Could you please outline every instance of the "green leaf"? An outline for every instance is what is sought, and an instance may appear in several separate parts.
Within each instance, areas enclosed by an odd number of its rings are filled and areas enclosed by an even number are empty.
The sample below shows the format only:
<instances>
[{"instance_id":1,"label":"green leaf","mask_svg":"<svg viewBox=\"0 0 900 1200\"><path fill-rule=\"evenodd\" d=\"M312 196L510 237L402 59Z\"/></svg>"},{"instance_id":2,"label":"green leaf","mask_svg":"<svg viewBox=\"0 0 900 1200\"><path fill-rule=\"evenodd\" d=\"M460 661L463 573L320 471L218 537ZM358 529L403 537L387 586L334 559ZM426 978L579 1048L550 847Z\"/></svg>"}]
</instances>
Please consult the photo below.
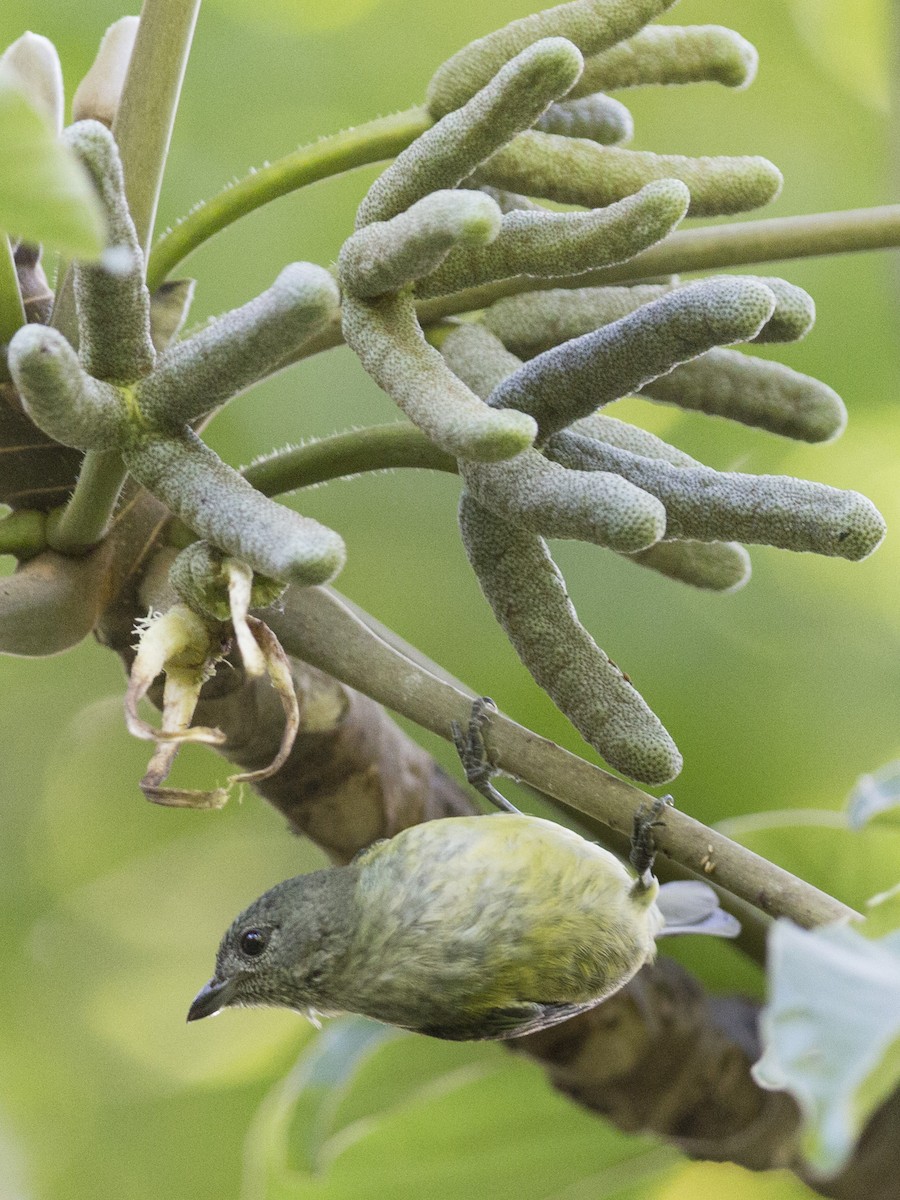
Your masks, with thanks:
<instances>
[{"instance_id":1,"label":"green leaf","mask_svg":"<svg viewBox=\"0 0 900 1200\"><path fill-rule=\"evenodd\" d=\"M900 1081L900 952L883 941L868 940L855 928L838 924L808 932L785 920L777 921L769 938L770 1000L761 1020L765 1053L752 1072L762 1087L788 1090L795 1096L804 1116L803 1150L813 1167L824 1175L834 1174L847 1160L867 1120Z\"/></svg>"},{"instance_id":2,"label":"green leaf","mask_svg":"<svg viewBox=\"0 0 900 1200\"><path fill-rule=\"evenodd\" d=\"M0 160L3 170L0 180L0 227L15 236L79 258L97 259L105 246L105 223L100 205L86 173L70 151L59 142L49 124L28 101L18 86L16 77L11 71L0 71Z\"/></svg>"},{"instance_id":3,"label":"green leaf","mask_svg":"<svg viewBox=\"0 0 900 1200\"><path fill-rule=\"evenodd\" d=\"M847 818L852 829L859 829L874 821L900 826L900 760L894 760L873 773L860 776L850 794L847 803Z\"/></svg>"},{"instance_id":4,"label":"green leaf","mask_svg":"<svg viewBox=\"0 0 900 1200\"><path fill-rule=\"evenodd\" d=\"M675 1152L617 1132L550 1091L538 1068L509 1058L508 1051L479 1044L450 1043L401 1034L355 1019L333 1023L302 1056L291 1076L266 1099L247 1138L242 1200L338 1200L348 1196L364 1196L369 1200L420 1200L423 1196L440 1195L442 1200L467 1200L472 1196L490 1196L492 1200L537 1200L583 1194L578 1184L591 1184L584 1194L595 1200L646 1197L648 1185L679 1160Z\"/></svg>"}]
</instances>

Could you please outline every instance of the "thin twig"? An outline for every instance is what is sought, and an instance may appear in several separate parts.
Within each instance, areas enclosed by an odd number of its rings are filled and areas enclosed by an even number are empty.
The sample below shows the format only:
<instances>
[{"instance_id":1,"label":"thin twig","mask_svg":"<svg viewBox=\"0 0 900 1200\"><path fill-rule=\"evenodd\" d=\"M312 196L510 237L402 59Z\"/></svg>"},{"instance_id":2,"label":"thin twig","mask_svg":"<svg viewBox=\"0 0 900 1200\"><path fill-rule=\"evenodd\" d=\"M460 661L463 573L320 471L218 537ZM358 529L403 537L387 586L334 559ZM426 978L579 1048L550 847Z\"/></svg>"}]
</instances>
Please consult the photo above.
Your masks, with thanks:
<instances>
[{"instance_id":1,"label":"thin twig","mask_svg":"<svg viewBox=\"0 0 900 1200\"><path fill-rule=\"evenodd\" d=\"M244 478L267 496L276 496L326 481L364 473L402 467L440 470L451 473L457 473L456 460L434 445L420 430L410 424L393 423L348 431L275 453L242 469Z\"/></svg>"},{"instance_id":2,"label":"thin twig","mask_svg":"<svg viewBox=\"0 0 900 1200\"><path fill-rule=\"evenodd\" d=\"M47 544L62 554L81 554L101 540L107 531L127 473L119 451L88 451L85 455L74 492L58 519L47 526Z\"/></svg>"},{"instance_id":3,"label":"thin twig","mask_svg":"<svg viewBox=\"0 0 900 1200\"><path fill-rule=\"evenodd\" d=\"M212 236L237 220L275 199L317 181L363 166L395 157L433 122L424 108L413 108L319 140L260 168L197 207L181 221L162 235L150 255L147 280L152 293L180 262Z\"/></svg>"},{"instance_id":4,"label":"thin twig","mask_svg":"<svg viewBox=\"0 0 900 1200\"><path fill-rule=\"evenodd\" d=\"M729 268L774 261L900 247L900 205L759 220L681 230L624 263L575 275L545 278L521 277L507 279L420 303L417 309L421 323L426 324L449 315L483 308L506 296L549 288L597 286L648 279L673 274Z\"/></svg>"},{"instance_id":5,"label":"thin twig","mask_svg":"<svg viewBox=\"0 0 900 1200\"><path fill-rule=\"evenodd\" d=\"M286 594L282 611L266 610L265 619L288 651L422 726L449 740L452 721L467 722L472 697L432 674L383 639L332 592L322 588L290 589ZM707 878L771 916L787 916L803 927L854 917L854 911L821 891L675 809L670 811L657 837L659 850L690 870ZM489 737L491 756L498 767L532 785L573 809L587 814L620 833L630 834L636 810L651 798L639 790L499 714L492 720Z\"/></svg>"}]
</instances>

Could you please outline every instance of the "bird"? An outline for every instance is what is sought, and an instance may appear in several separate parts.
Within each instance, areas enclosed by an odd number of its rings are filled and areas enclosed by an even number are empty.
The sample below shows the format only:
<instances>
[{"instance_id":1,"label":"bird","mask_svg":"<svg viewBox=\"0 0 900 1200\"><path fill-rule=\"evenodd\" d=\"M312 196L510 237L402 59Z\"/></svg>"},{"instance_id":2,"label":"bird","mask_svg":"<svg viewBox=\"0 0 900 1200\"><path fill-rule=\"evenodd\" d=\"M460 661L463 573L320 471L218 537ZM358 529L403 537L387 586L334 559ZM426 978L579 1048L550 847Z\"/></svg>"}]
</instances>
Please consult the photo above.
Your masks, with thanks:
<instances>
[{"instance_id":1,"label":"bird","mask_svg":"<svg viewBox=\"0 0 900 1200\"><path fill-rule=\"evenodd\" d=\"M594 1007L627 983L654 955L657 936L698 931L733 938L741 929L737 921L721 909L715 891L701 880L659 884L653 873L653 830L666 806L667 797L636 817L630 870L616 855L556 822L512 810L487 815L448 817L412 826L363 850L351 863L297 876L273 887L240 914L220 941L214 975L194 999L186 1019L193 1022L229 1007L278 1006L296 1010L312 1018L350 1012L433 1037L451 1040L503 1040L539 1031Z\"/></svg>"}]
</instances>

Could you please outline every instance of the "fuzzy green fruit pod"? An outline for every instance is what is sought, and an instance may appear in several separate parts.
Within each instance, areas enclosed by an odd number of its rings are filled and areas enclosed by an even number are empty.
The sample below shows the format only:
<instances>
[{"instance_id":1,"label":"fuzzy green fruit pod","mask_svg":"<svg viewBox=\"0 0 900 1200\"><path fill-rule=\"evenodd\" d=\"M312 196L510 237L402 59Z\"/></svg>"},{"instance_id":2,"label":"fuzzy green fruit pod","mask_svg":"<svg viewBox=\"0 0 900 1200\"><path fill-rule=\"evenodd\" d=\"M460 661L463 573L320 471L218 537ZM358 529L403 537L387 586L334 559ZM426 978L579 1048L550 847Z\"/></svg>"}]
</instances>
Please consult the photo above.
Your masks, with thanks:
<instances>
[{"instance_id":1,"label":"fuzzy green fruit pod","mask_svg":"<svg viewBox=\"0 0 900 1200\"><path fill-rule=\"evenodd\" d=\"M184 603L193 609L221 621L232 620L232 609L229 594L228 556L205 540L201 539L182 550L169 567L169 581ZM286 584L254 573L250 596L250 607L268 607L284 593Z\"/></svg>"},{"instance_id":2,"label":"fuzzy green fruit pod","mask_svg":"<svg viewBox=\"0 0 900 1200\"><path fill-rule=\"evenodd\" d=\"M660 459L652 459L571 433L559 434L547 448L547 455L571 469L613 471L659 498L666 508L667 538L706 541L737 541L764 544L799 552L804 551L859 561L874 552L885 535L885 521L872 503L861 494L786 476L752 475L718 471L702 466L674 466Z\"/></svg>"},{"instance_id":3,"label":"fuzzy green fruit pod","mask_svg":"<svg viewBox=\"0 0 900 1200\"><path fill-rule=\"evenodd\" d=\"M441 346L441 355L456 377L463 381L480 398L485 400L497 386L522 366L522 361L506 349L500 340L479 322L465 322L453 329L444 339Z\"/></svg>"},{"instance_id":4,"label":"fuzzy green fruit pod","mask_svg":"<svg viewBox=\"0 0 900 1200\"><path fill-rule=\"evenodd\" d=\"M397 290L433 272L456 246L479 247L494 240L501 229L501 212L497 204L487 195L478 191L445 189L428 195L389 221L373 222L349 237L342 247L338 261L340 284L345 292L365 299Z\"/></svg>"},{"instance_id":5,"label":"fuzzy green fruit pod","mask_svg":"<svg viewBox=\"0 0 900 1200\"><path fill-rule=\"evenodd\" d=\"M600 92L572 100L568 99L551 105L535 124L535 128L543 132L564 136L584 138L601 144L614 145L630 141L634 132L634 124L630 111L619 101Z\"/></svg>"},{"instance_id":6,"label":"fuzzy green fruit pod","mask_svg":"<svg viewBox=\"0 0 900 1200\"><path fill-rule=\"evenodd\" d=\"M661 541L645 550L623 556L628 560L677 581L700 589L728 593L738 590L749 581L751 574L750 556L741 544L734 542L702 542L685 540L681 541Z\"/></svg>"},{"instance_id":7,"label":"fuzzy green fruit pod","mask_svg":"<svg viewBox=\"0 0 900 1200\"><path fill-rule=\"evenodd\" d=\"M471 494L479 503L520 528L548 537L579 540L627 553L647 548L662 538L666 530L666 514L663 505L653 496L612 473L567 470L535 450L526 450L511 461L492 464L460 462L460 472Z\"/></svg>"},{"instance_id":8,"label":"fuzzy green fruit pod","mask_svg":"<svg viewBox=\"0 0 900 1200\"><path fill-rule=\"evenodd\" d=\"M174 344L160 357L155 370L137 389L140 406L152 424L174 431L215 408L273 371L309 336L337 311L340 295L331 273L316 264L299 262L285 266L272 286L248 303L217 318L189 338Z\"/></svg>"},{"instance_id":9,"label":"fuzzy green fruit pod","mask_svg":"<svg viewBox=\"0 0 900 1200\"><path fill-rule=\"evenodd\" d=\"M839 395L822 382L774 361L757 358L728 349L715 349L644 385L640 394L652 400L729 419L787 437L813 443L830 441L841 434L847 422L847 411Z\"/></svg>"},{"instance_id":10,"label":"fuzzy green fruit pod","mask_svg":"<svg viewBox=\"0 0 900 1200\"><path fill-rule=\"evenodd\" d=\"M526 360L574 338L583 336L615 321L673 290L671 286L650 284L615 287L555 288L524 293L500 299L484 312L483 323L515 354Z\"/></svg>"},{"instance_id":11,"label":"fuzzy green fruit pod","mask_svg":"<svg viewBox=\"0 0 900 1200\"><path fill-rule=\"evenodd\" d=\"M123 453L131 475L166 504L175 515L218 548L248 564L255 572L280 582L307 585L326 583L335 577L345 562L344 542L336 532L261 495L188 429L178 436L150 435Z\"/></svg>"},{"instance_id":12,"label":"fuzzy green fruit pod","mask_svg":"<svg viewBox=\"0 0 900 1200\"><path fill-rule=\"evenodd\" d=\"M127 203L121 162L116 144L110 131L98 121L81 121L69 127L62 136L87 169L98 192L107 219L107 247L98 263L74 263L74 286L78 317L79 355L87 371L97 378L120 384L131 384L146 375L153 367L156 356L150 333L150 297L144 282L144 258Z\"/></svg>"},{"instance_id":13,"label":"fuzzy green fruit pod","mask_svg":"<svg viewBox=\"0 0 900 1200\"><path fill-rule=\"evenodd\" d=\"M541 39L559 37L568 39L586 55L595 55L631 35L671 6L676 0L576 0L512 22L506 26L468 44L442 64L430 81L426 94L426 105L434 117L441 117L464 104L498 72L507 61Z\"/></svg>"},{"instance_id":14,"label":"fuzzy green fruit pod","mask_svg":"<svg viewBox=\"0 0 900 1200\"><path fill-rule=\"evenodd\" d=\"M753 341L764 343L787 343L802 340L812 328L815 322L816 312L814 300L805 290L778 277L751 276L771 290L777 302L773 315Z\"/></svg>"},{"instance_id":15,"label":"fuzzy green fruit pod","mask_svg":"<svg viewBox=\"0 0 900 1200\"><path fill-rule=\"evenodd\" d=\"M368 301L347 297L342 307L344 338L358 356L364 368L407 415L434 443L455 457L495 462L518 454L533 443L537 428L534 419L509 407L505 413L487 406L451 372L438 352L425 341L417 321L413 299L407 291Z\"/></svg>"},{"instance_id":16,"label":"fuzzy green fruit pod","mask_svg":"<svg viewBox=\"0 0 900 1200\"><path fill-rule=\"evenodd\" d=\"M602 413L594 413L572 424L568 431L652 459L658 459L676 466L700 466L704 465L685 452L646 430ZM555 445L557 434L547 445Z\"/></svg>"},{"instance_id":17,"label":"fuzzy green fruit pod","mask_svg":"<svg viewBox=\"0 0 900 1200\"><path fill-rule=\"evenodd\" d=\"M666 237L684 217L691 198L686 188L678 180L664 180L650 184L639 192L607 207L582 213L515 211L503 216L499 235L488 245L455 247L446 257L440 267L416 284L416 296L429 297L455 292L500 279L525 275L542 276L579 272L624 261Z\"/></svg>"},{"instance_id":18,"label":"fuzzy green fruit pod","mask_svg":"<svg viewBox=\"0 0 900 1200\"><path fill-rule=\"evenodd\" d=\"M732 157L690 157L629 150L613 146L602 146L586 139L561 136L529 129L498 150L480 170L479 177L493 186L562 203L600 208L635 192L654 179L679 179L691 190L690 217L724 215L748 211L768 203L779 194L783 181L780 171L767 159L756 156Z\"/></svg>"},{"instance_id":19,"label":"fuzzy green fruit pod","mask_svg":"<svg viewBox=\"0 0 900 1200\"><path fill-rule=\"evenodd\" d=\"M497 150L518 133L529 128L550 103L566 94L580 75L583 59L574 44L556 36L534 43L507 63L504 59L494 78L485 79L485 86L461 108L446 115L401 153L374 183L358 209L356 229L395 216L432 191L456 187Z\"/></svg>"},{"instance_id":20,"label":"fuzzy green fruit pod","mask_svg":"<svg viewBox=\"0 0 900 1200\"><path fill-rule=\"evenodd\" d=\"M609 324L681 286L677 282L668 284L645 284L611 287L555 288L523 293L498 300L484 314L484 324L503 341L507 347L522 358L530 358L550 348ZM815 306L811 297L802 289L779 278L756 276L737 276L744 279L753 279L769 288L775 298L775 306L772 315L752 341L759 342L787 342L799 340L807 334L815 319Z\"/></svg>"},{"instance_id":21,"label":"fuzzy green fruit pod","mask_svg":"<svg viewBox=\"0 0 900 1200\"><path fill-rule=\"evenodd\" d=\"M549 537L570 538L629 552L648 547L661 538L665 531L665 511L655 498L637 488L620 486L625 481L610 474L597 473L593 485L590 472L568 471L530 448L508 462L489 464L459 462L460 473L473 497L480 503L521 528ZM485 397L501 379L521 365L485 328L474 324L464 324L450 334L441 350L455 374L477 394Z\"/></svg>"},{"instance_id":22,"label":"fuzzy green fruit pod","mask_svg":"<svg viewBox=\"0 0 900 1200\"><path fill-rule=\"evenodd\" d=\"M74 350L62 334L50 326L31 324L20 327L7 348L9 370L27 412L36 425L57 442L80 449L108 450L122 446L127 439L132 426L121 391L112 385L96 380L83 369Z\"/></svg>"},{"instance_id":23,"label":"fuzzy green fruit pod","mask_svg":"<svg viewBox=\"0 0 900 1200\"><path fill-rule=\"evenodd\" d=\"M677 26L648 25L633 36L600 53L586 58L584 73L570 95L575 97L595 91L615 90L648 85L680 85L708 81L717 82L731 88L744 89L754 80L758 64L758 54L754 46L735 31L717 25Z\"/></svg>"},{"instance_id":24,"label":"fuzzy green fruit pod","mask_svg":"<svg viewBox=\"0 0 900 1200\"><path fill-rule=\"evenodd\" d=\"M541 538L502 519L464 492L460 504L460 526L467 555L489 604L527 669L584 737L614 768L634 779L650 784L663 784L678 775L683 761L671 737L621 670L608 658L581 624L567 594L565 582Z\"/></svg>"},{"instance_id":25,"label":"fuzzy green fruit pod","mask_svg":"<svg viewBox=\"0 0 900 1200\"><path fill-rule=\"evenodd\" d=\"M499 385L488 399L490 404L532 414L538 421L542 439L604 405L634 391L647 382L714 346L753 338L772 313L775 302L770 290L755 281L735 277L706 280L671 292L610 325L541 354Z\"/></svg>"}]
</instances>

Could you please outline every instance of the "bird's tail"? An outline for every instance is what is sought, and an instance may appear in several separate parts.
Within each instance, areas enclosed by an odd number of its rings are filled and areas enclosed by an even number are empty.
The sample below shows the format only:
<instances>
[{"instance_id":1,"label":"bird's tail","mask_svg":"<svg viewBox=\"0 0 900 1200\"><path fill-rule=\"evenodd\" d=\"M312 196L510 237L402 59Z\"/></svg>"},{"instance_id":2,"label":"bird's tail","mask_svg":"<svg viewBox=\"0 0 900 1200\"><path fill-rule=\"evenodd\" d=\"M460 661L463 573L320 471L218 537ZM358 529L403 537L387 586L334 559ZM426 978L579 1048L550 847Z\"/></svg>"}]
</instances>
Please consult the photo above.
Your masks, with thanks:
<instances>
[{"instance_id":1,"label":"bird's tail","mask_svg":"<svg viewBox=\"0 0 900 1200\"><path fill-rule=\"evenodd\" d=\"M666 923L657 936L688 934L706 934L730 938L736 937L742 928L735 917L721 909L716 892L700 879L665 883L660 888L656 903Z\"/></svg>"}]
</instances>

